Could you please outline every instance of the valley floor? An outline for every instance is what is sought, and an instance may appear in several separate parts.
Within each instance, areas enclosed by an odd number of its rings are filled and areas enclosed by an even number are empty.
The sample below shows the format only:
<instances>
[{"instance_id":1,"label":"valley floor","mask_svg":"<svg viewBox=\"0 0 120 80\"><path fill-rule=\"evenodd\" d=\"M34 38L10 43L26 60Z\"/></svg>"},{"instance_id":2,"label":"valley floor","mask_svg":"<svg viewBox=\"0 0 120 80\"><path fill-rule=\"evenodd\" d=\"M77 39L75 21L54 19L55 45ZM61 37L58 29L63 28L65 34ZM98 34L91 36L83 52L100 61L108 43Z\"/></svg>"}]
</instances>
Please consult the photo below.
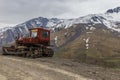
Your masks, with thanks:
<instances>
[{"instance_id":1,"label":"valley floor","mask_svg":"<svg viewBox=\"0 0 120 80\"><path fill-rule=\"evenodd\" d=\"M13 56L4 56L0 55L0 80L120 80L120 70L118 69L112 69L104 68L96 66L80 63L79 63L65 59L59 59L52 57L54 58L42 58L32 59L24 58Z\"/></svg>"}]
</instances>

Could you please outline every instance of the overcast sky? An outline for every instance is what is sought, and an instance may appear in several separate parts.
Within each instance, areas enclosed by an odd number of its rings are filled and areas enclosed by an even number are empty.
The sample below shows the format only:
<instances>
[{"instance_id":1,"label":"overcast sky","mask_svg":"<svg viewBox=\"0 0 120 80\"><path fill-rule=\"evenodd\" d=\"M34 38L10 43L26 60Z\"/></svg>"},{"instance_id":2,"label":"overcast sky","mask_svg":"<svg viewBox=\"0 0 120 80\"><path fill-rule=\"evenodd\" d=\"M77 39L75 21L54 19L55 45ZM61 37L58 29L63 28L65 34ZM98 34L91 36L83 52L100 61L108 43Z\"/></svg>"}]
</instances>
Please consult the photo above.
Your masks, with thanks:
<instances>
[{"instance_id":1,"label":"overcast sky","mask_svg":"<svg viewBox=\"0 0 120 80\"><path fill-rule=\"evenodd\" d=\"M0 0L0 27L5 26L12 26L26 21L33 18L42 16L43 17L52 18L50 17L63 18L74 18L86 15L88 14L103 13L108 9L113 8L120 6L120 0Z\"/></svg>"}]
</instances>

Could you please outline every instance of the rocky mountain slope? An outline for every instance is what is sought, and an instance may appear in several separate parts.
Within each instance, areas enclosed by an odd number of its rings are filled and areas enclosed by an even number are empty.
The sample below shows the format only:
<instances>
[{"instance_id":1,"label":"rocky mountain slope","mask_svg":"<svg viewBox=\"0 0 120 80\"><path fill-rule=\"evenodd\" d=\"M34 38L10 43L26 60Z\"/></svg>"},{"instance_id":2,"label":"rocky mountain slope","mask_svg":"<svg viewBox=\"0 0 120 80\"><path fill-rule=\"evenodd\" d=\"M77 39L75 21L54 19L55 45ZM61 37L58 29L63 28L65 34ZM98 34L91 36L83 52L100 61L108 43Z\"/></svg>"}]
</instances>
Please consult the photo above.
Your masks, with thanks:
<instances>
[{"instance_id":1,"label":"rocky mountain slope","mask_svg":"<svg viewBox=\"0 0 120 80\"><path fill-rule=\"evenodd\" d=\"M18 32L21 36L27 35L25 34L28 34L28 29L35 27L41 27L39 26L53 30L55 32L63 28L64 29L66 29L75 24L83 23L85 24L89 24L89 26L97 24L100 24L109 29L113 31L120 32L120 7L118 7L116 8L107 10L105 13L101 14L90 14L86 16L81 17L73 19L66 19L50 18L51 19L41 17L35 18L25 22L21 24L19 24L13 27L11 27L0 29L0 44L3 44L11 42L14 40L15 36L17 36Z\"/></svg>"},{"instance_id":2,"label":"rocky mountain slope","mask_svg":"<svg viewBox=\"0 0 120 80\"><path fill-rule=\"evenodd\" d=\"M81 62L83 62L101 65L104 66L116 67L120 67L120 37L120 33L118 32L111 31L111 30L101 24L96 24L91 26L88 24L77 24L73 26L70 26L72 27L65 29L67 30L63 29L61 31L52 33L52 36L50 37L54 37L57 36L57 41L55 41L55 45L57 46L56 55L54 56L58 57L72 59ZM65 33L67 34L64 34Z\"/></svg>"}]
</instances>

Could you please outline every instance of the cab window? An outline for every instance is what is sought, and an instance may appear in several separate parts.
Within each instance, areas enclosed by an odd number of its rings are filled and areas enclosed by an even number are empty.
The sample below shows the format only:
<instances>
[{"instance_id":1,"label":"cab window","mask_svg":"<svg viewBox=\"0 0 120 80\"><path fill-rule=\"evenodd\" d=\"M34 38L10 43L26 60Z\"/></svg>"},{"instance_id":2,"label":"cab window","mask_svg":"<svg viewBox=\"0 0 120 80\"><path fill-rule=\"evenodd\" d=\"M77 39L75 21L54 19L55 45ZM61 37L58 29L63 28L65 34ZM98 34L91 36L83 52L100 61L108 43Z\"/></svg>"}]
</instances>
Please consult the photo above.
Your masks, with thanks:
<instances>
[{"instance_id":1,"label":"cab window","mask_svg":"<svg viewBox=\"0 0 120 80\"><path fill-rule=\"evenodd\" d=\"M43 30L42 32L41 30L41 37L46 38L50 37L49 36L49 32Z\"/></svg>"},{"instance_id":2,"label":"cab window","mask_svg":"<svg viewBox=\"0 0 120 80\"><path fill-rule=\"evenodd\" d=\"M37 30L31 30L31 37L33 38L37 37Z\"/></svg>"}]
</instances>

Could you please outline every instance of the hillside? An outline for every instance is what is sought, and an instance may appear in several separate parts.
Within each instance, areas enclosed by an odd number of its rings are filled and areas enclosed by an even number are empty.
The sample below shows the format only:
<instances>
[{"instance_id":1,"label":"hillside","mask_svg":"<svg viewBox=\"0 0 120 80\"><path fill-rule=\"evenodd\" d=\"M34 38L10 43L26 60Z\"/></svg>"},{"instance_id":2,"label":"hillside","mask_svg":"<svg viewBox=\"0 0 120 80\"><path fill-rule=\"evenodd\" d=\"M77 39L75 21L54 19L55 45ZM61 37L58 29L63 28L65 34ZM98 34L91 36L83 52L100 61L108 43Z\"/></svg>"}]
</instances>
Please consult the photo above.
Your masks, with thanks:
<instances>
[{"instance_id":1,"label":"hillside","mask_svg":"<svg viewBox=\"0 0 120 80\"><path fill-rule=\"evenodd\" d=\"M77 24L79 25L75 25L65 30L62 30L58 32L54 33L53 34L53 35L58 37L58 40L56 44L58 46L58 50L56 52L56 56L59 57L72 59L81 62L83 62L95 64L107 66L117 66L119 67L120 65L118 65L120 62L120 36L119 38L120 33L116 32L114 32L106 28L102 25L98 24L93 26L89 26L85 24ZM67 35L63 34L66 32L67 32ZM74 30L73 28L74 26ZM113 63L115 64L112 64Z\"/></svg>"}]
</instances>

